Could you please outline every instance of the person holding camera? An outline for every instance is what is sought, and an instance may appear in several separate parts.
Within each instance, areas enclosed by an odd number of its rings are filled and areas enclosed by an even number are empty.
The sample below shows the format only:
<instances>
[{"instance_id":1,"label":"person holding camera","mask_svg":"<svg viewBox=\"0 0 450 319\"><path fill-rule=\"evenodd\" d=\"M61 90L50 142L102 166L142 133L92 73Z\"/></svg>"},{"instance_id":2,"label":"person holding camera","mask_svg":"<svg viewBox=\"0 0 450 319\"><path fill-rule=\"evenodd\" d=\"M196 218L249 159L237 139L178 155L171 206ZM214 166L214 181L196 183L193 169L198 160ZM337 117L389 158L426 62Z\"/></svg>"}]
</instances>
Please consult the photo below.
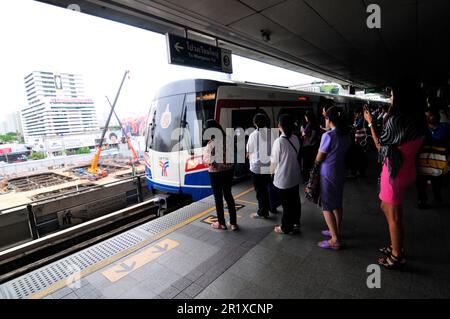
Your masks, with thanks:
<instances>
[{"instance_id":1,"label":"person holding camera","mask_svg":"<svg viewBox=\"0 0 450 319\"><path fill-rule=\"evenodd\" d=\"M364 109L364 117L371 131L372 137L379 154L379 161L383 164L380 181L380 190L379 197L381 201L381 209L387 219L391 243L379 250L385 255L378 259L379 264L389 269L397 269L403 267L406 263L404 248L403 209L403 201L406 188L415 182L416 176L416 157L421 146L426 130L426 124L424 114L424 104L425 100L420 88L408 83L401 83L393 88L393 93L391 99L391 106L386 117L383 129L379 138L374 126L374 120L367 106Z\"/></svg>"}]
</instances>

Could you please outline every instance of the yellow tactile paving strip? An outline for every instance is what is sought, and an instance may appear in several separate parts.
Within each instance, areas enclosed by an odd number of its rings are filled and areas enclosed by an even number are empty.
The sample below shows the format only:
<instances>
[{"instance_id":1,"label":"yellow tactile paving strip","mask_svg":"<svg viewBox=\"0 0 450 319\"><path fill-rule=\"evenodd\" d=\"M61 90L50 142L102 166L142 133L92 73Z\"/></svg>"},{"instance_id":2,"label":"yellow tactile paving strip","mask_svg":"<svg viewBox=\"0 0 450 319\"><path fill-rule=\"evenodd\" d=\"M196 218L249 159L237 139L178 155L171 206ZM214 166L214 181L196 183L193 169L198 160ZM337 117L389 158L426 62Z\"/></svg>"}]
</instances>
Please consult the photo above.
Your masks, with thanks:
<instances>
[{"instance_id":1,"label":"yellow tactile paving strip","mask_svg":"<svg viewBox=\"0 0 450 319\"><path fill-rule=\"evenodd\" d=\"M122 251L115 255L105 259L98 263L90 267L88 267L82 270L80 275L80 279L105 267L106 267L112 263L121 259L125 257L162 238L182 227L199 219L203 217L211 212L215 210L215 205L174 226L134 246ZM30 295L30 299L39 299L44 297L66 286L69 283L65 280L60 280L60 281L49 287L31 296ZM237 200L240 197L245 195L253 191L255 189L251 187L233 197Z\"/></svg>"}]
</instances>

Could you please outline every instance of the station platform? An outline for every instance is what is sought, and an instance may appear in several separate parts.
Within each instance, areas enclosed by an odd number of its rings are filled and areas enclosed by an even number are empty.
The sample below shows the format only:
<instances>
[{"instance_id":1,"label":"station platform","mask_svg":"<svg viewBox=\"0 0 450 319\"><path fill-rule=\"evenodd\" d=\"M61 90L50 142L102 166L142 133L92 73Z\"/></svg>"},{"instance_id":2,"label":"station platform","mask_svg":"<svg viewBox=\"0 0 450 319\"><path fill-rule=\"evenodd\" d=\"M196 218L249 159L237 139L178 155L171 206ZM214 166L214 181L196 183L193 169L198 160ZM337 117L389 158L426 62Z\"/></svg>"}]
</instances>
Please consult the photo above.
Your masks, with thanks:
<instances>
[{"instance_id":1,"label":"station platform","mask_svg":"<svg viewBox=\"0 0 450 319\"><path fill-rule=\"evenodd\" d=\"M210 223L214 221L215 208L212 196L192 204L5 283L0 286L0 298L11 299L41 298L48 299L112 299L159 298L163 299L222 298L255 298L259 299L294 298L448 298L450 294L450 201L448 197L440 208L421 210L416 209L416 192L413 188L407 193L404 211L408 263L404 271L381 270L381 287L371 289L367 287L368 265L376 264L379 254L377 248L388 242L387 226L380 210L376 192L376 179L372 178L347 179L344 200L343 237L345 248L340 251L323 250L316 245L322 238L320 232L325 226L320 208L306 201L302 193L302 231L295 235L279 235L272 228L280 222L281 213L266 220L254 220L250 216L257 208L255 193L249 180L234 186L233 193L236 199L239 231L213 230Z\"/></svg>"}]
</instances>

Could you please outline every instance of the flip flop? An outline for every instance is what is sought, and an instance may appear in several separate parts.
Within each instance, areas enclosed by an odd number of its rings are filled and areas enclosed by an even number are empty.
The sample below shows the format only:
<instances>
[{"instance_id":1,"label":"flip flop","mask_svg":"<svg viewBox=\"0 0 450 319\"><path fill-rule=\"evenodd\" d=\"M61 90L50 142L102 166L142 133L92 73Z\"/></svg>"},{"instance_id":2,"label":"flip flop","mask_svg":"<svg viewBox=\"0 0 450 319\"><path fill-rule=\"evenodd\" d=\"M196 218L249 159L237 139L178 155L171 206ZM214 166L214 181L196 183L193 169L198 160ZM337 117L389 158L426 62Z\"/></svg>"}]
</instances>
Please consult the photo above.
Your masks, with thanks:
<instances>
[{"instance_id":1,"label":"flip flop","mask_svg":"<svg viewBox=\"0 0 450 319\"><path fill-rule=\"evenodd\" d=\"M339 245L331 245L328 240L326 240L318 243L318 245L319 247L324 249L339 250L341 249L341 246Z\"/></svg>"},{"instance_id":2,"label":"flip flop","mask_svg":"<svg viewBox=\"0 0 450 319\"><path fill-rule=\"evenodd\" d=\"M321 234L326 237L332 237L331 232L328 230L324 230L320 232L322 233Z\"/></svg>"}]
</instances>

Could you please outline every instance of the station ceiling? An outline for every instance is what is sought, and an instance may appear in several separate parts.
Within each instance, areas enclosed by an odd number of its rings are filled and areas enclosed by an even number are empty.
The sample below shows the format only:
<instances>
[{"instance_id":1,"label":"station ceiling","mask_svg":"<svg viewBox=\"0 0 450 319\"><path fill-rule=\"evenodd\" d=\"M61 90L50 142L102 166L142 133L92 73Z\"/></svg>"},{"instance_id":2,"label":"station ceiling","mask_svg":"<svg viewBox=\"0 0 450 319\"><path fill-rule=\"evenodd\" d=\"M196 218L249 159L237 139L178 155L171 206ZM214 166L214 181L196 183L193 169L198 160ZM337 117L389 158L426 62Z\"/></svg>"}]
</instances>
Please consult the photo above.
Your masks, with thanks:
<instances>
[{"instance_id":1,"label":"station ceiling","mask_svg":"<svg viewBox=\"0 0 450 319\"><path fill-rule=\"evenodd\" d=\"M447 43L450 35L450 0L165 0L37 0L62 7L78 3L82 12L162 33L168 32L228 48L236 54L314 76L360 87L387 85L403 73L431 82L448 84L450 76L450 57ZM368 5L373 3L380 5L381 28L368 29L366 21L371 13L366 11ZM263 37L262 30L269 35Z\"/></svg>"}]
</instances>

